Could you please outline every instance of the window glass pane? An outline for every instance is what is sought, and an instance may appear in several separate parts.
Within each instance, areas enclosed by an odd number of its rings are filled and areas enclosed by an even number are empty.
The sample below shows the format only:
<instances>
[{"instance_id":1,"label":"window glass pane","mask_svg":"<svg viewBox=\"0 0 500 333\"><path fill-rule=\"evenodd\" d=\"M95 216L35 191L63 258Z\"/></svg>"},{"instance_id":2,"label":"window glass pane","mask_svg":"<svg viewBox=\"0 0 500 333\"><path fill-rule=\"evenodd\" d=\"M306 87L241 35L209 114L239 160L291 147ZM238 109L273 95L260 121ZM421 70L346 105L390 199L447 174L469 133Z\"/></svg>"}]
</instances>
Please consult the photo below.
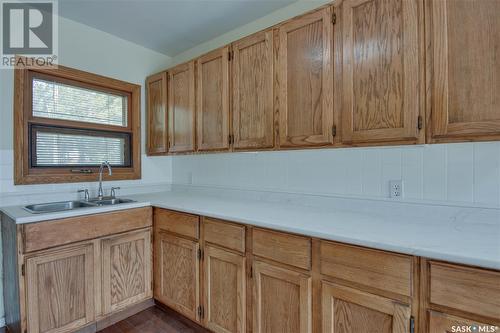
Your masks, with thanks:
<instances>
[{"instance_id":1,"label":"window glass pane","mask_svg":"<svg viewBox=\"0 0 500 333\"><path fill-rule=\"evenodd\" d=\"M48 129L50 130L36 129L33 132L34 139L32 166L95 166L99 165L104 161L109 161L111 165L120 166L129 166L130 162L128 156L127 147L129 147L129 136L121 134L109 135L88 135L77 133L76 134L64 133L72 130Z\"/></svg>"},{"instance_id":2,"label":"window glass pane","mask_svg":"<svg viewBox=\"0 0 500 333\"><path fill-rule=\"evenodd\" d=\"M127 97L122 95L115 94L68 85L57 82L48 81L37 78L33 78L32 84L33 116L40 117L66 120L86 122L127 127Z\"/></svg>"}]
</instances>

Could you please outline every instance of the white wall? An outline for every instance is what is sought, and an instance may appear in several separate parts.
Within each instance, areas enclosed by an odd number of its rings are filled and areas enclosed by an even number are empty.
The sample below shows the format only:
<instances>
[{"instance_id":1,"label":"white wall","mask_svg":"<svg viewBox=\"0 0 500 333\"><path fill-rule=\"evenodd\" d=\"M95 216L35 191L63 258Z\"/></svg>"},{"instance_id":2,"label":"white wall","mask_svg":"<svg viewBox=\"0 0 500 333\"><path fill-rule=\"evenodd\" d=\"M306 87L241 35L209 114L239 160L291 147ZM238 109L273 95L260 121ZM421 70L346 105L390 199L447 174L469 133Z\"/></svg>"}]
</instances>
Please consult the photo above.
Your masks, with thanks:
<instances>
[{"instance_id":1,"label":"white wall","mask_svg":"<svg viewBox=\"0 0 500 333\"><path fill-rule=\"evenodd\" d=\"M201 44L180 54L173 57L172 64L178 64L193 59L198 56L205 53L259 31L270 27L281 22L319 7L325 4L335 2L331 0L298 0L298 1L290 5L277 10L261 18L226 33L211 40Z\"/></svg>"},{"instance_id":2,"label":"white wall","mask_svg":"<svg viewBox=\"0 0 500 333\"><path fill-rule=\"evenodd\" d=\"M146 76L168 67L172 59L166 56L113 36L67 19L59 18L59 64L142 85L141 99L142 123L142 142L145 143L145 106L144 83ZM76 197L76 190L83 187L89 187L95 191L96 184L74 184L14 186L13 179L13 70L0 70L0 206L19 204L30 202L58 200L65 198ZM120 185L123 189L122 193L139 192L159 189L158 185L171 183L171 157L161 157L149 158L144 155L145 148L143 143L142 171L143 175L142 180L132 181L112 182ZM3 326L3 300L1 282L0 278L0 326ZM105 187L110 187L112 183L106 183Z\"/></svg>"}]
</instances>

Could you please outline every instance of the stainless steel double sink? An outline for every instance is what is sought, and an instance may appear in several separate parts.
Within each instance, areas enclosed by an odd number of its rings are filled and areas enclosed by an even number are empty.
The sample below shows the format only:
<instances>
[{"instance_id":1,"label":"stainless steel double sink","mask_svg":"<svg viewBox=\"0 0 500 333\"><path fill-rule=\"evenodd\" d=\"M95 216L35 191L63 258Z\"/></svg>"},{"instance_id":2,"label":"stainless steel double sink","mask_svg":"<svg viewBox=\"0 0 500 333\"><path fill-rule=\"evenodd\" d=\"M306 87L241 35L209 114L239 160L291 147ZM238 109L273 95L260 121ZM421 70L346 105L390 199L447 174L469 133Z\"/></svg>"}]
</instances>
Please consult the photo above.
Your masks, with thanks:
<instances>
[{"instance_id":1,"label":"stainless steel double sink","mask_svg":"<svg viewBox=\"0 0 500 333\"><path fill-rule=\"evenodd\" d=\"M103 199L94 199L87 201L69 201L38 204L29 205L24 207L25 210L33 214L51 213L55 212L68 211L85 208L99 207L130 203L137 202L129 199L117 198L105 198Z\"/></svg>"}]
</instances>

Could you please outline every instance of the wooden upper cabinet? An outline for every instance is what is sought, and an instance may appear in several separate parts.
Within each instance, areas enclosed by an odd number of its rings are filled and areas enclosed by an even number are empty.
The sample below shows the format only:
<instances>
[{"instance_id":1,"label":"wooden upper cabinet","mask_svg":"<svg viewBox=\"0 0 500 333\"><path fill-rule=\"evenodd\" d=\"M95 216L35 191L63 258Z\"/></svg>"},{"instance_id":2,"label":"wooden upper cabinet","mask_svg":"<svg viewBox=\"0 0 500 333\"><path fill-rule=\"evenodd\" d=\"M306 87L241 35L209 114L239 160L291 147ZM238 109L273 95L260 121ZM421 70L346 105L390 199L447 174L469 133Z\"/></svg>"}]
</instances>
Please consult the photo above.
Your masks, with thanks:
<instances>
[{"instance_id":1,"label":"wooden upper cabinet","mask_svg":"<svg viewBox=\"0 0 500 333\"><path fill-rule=\"evenodd\" d=\"M168 71L169 87L169 93L168 97L169 105L168 109L169 129L169 152L173 153L186 152L193 152L195 149L195 69L194 61L179 65Z\"/></svg>"},{"instance_id":2,"label":"wooden upper cabinet","mask_svg":"<svg viewBox=\"0 0 500 333\"><path fill-rule=\"evenodd\" d=\"M345 0L342 5L342 100L342 142L348 144L391 141L416 141L424 138L419 129L419 120L421 105L421 72L420 39L422 35L420 31L423 21L421 1L417 0Z\"/></svg>"},{"instance_id":3,"label":"wooden upper cabinet","mask_svg":"<svg viewBox=\"0 0 500 333\"><path fill-rule=\"evenodd\" d=\"M102 287L104 314L108 314L144 300L152 296L151 274L152 270L151 229L147 229L142 231L118 235L102 240Z\"/></svg>"},{"instance_id":4,"label":"wooden upper cabinet","mask_svg":"<svg viewBox=\"0 0 500 333\"><path fill-rule=\"evenodd\" d=\"M224 47L213 51L197 59L197 132L197 142L198 150L202 151L217 150L225 150L229 148L229 47Z\"/></svg>"},{"instance_id":5,"label":"wooden upper cabinet","mask_svg":"<svg viewBox=\"0 0 500 333\"><path fill-rule=\"evenodd\" d=\"M74 331L94 321L95 317L94 296L94 247L92 243L40 253L26 259L26 287L27 309L27 331L31 333L40 333L45 332L58 333Z\"/></svg>"},{"instance_id":6,"label":"wooden upper cabinet","mask_svg":"<svg viewBox=\"0 0 500 333\"><path fill-rule=\"evenodd\" d=\"M323 282L322 289L323 332L334 333L371 333L375 332L386 333L405 333L410 332L410 321L411 311L410 306L389 299L364 292L344 286Z\"/></svg>"},{"instance_id":7,"label":"wooden upper cabinet","mask_svg":"<svg viewBox=\"0 0 500 333\"><path fill-rule=\"evenodd\" d=\"M267 30L253 35L233 43L232 78L233 124L234 142L233 146L235 149L272 148L274 144L273 74L273 30Z\"/></svg>"},{"instance_id":8,"label":"wooden upper cabinet","mask_svg":"<svg viewBox=\"0 0 500 333\"><path fill-rule=\"evenodd\" d=\"M258 333L272 333L276 332L297 333L312 333L311 305L312 300L311 287L311 277L305 274L292 270L286 269L259 261L253 261L254 278L253 321L253 332Z\"/></svg>"},{"instance_id":9,"label":"wooden upper cabinet","mask_svg":"<svg viewBox=\"0 0 500 333\"><path fill-rule=\"evenodd\" d=\"M328 7L289 21L279 27L279 39L277 64L278 78L277 82L279 110L279 143L281 147L292 147L328 145L333 143L333 102L332 39L332 8Z\"/></svg>"},{"instance_id":10,"label":"wooden upper cabinet","mask_svg":"<svg viewBox=\"0 0 500 333\"><path fill-rule=\"evenodd\" d=\"M427 63L428 69L431 115L430 139L434 142L500 139L500 57L498 53L500 46L500 1L494 0L471 1L465 0L431 0L426 2L426 26L430 43Z\"/></svg>"},{"instance_id":11,"label":"wooden upper cabinet","mask_svg":"<svg viewBox=\"0 0 500 333\"><path fill-rule=\"evenodd\" d=\"M148 77L146 81L147 99L147 154L150 155L166 153L168 149L167 124L167 75L165 71Z\"/></svg>"},{"instance_id":12,"label":"wooden upper cabinet","mask_svg":"<svg viewBox=\"0 0 500 333\"><path fill-rule=\"evenodd\" d=\"M174 236L162 231L157 231L155 234L155 251L154 272L155 276L154 283L154 298L182 314L193 321L198 321L201 319L198 313L198 309L200 305L200 299L199 295L200 283L198 254L199 244L197 242Z\"/></svg>"}]
</instances>

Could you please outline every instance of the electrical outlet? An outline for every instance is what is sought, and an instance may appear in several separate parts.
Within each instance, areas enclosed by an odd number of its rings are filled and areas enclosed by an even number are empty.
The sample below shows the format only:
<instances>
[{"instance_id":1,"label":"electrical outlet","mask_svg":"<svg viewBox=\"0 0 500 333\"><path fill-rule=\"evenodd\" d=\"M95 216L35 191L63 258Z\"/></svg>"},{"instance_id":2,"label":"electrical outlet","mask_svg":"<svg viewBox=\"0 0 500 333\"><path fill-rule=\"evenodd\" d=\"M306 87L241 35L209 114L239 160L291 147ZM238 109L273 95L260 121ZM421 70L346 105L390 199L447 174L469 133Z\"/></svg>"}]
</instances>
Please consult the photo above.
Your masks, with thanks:
<instances>
[{"instance_id":1,"label":"electrical outlet","mask_svg":"<svg viewBox=\"0 0 500 333\"><path fill-rule=\"evenodd\" d=\"M401 199L403 196L403 184L402 180L394 180L390 181L390 197L394 199Z\"/></svg>"}]
</instances>

